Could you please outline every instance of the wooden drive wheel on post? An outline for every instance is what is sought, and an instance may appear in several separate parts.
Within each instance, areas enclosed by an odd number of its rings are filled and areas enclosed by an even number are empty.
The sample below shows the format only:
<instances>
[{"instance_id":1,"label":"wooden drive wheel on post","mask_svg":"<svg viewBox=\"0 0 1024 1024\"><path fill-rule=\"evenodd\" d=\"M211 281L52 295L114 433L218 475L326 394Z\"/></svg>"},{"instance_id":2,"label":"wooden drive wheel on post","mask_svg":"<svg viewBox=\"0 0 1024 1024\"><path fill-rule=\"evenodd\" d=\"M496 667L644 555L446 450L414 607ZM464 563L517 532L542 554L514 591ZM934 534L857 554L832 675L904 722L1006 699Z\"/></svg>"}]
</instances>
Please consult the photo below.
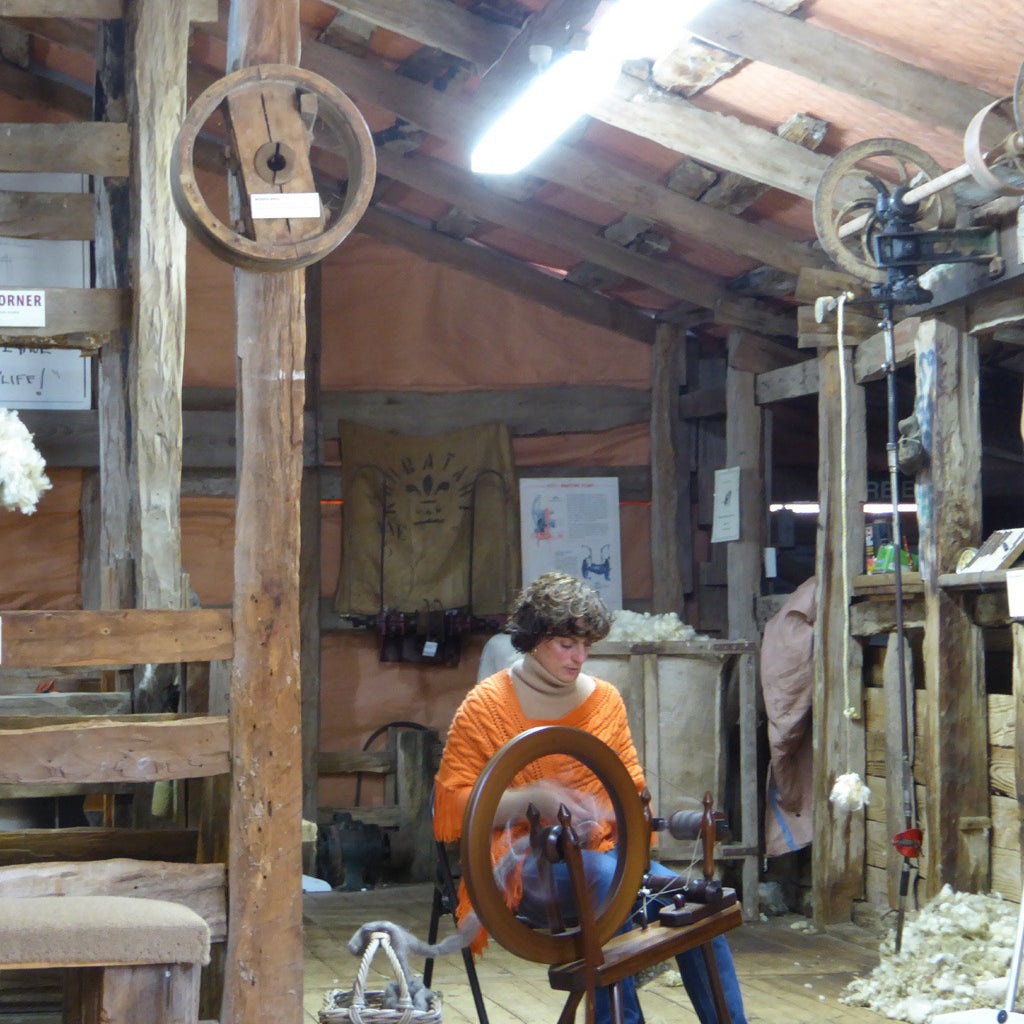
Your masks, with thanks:
<instances>
[{"instance_id":1,"label":"wooden drive wheel on post","mask_svg":"<svg viewBox=\"0 0 1024 1024\"><path fill-rule=\"evenodd\" d=\"M322 77L292 65L262 64L245 67L220 79L201 94L186 115L175 143L171 164L171 190L178 212L194 236L222 260L247 270L269 272L303 268L327 256L353 229L369 205L376 174L375 150L371 134L359 110L339 89ZM196 144L205 124L221 108L229 136L229 157L239 195L240 224L230 228L211 209L199 187L194 168ZM332 135L347 164L347 183L342 200L324 204L319 195L310 158L314 124L319 120Z\"/></svg>"},{"instance_id":2,"label":"wooden drive wheel on post","mask_svg":"<svg viewBox=\"0 0 1024 1024\"><path fill-rule=\"evenodd\" d=\"M622 1024L623 1012L620 982L641 970L699 945L705 960L719 1022L726 1024L730 1021L710 940L741 923L741 910L735 903L692 924L675 927L656 923L638 931L617 935L633 908L649 862L651 820L629 772L613 750L588 732L563 726L543 726L527 730L503 745L485 766L471 792L464 815L461 851L462 867L470 901L484 928L506 949L527 960L549 964L549 980L553 989L569 992L558 1024L571 1024L582 997L587 996L587 1021L592 1021L594 988L608 986L613 1024ZM508 906L494 876L490 853L495 819L501 797L518 774L531 762L554 753L572 757L590 769L606 789L612 805L618 834L616 867L609 892L597 907L589 906L582 862L568 816L560 816L560 825L547 830L534 829L530 839L534 857L565 860L576 897L580 926L540 932L518 918Z\"/></svg>"}]
</instances>

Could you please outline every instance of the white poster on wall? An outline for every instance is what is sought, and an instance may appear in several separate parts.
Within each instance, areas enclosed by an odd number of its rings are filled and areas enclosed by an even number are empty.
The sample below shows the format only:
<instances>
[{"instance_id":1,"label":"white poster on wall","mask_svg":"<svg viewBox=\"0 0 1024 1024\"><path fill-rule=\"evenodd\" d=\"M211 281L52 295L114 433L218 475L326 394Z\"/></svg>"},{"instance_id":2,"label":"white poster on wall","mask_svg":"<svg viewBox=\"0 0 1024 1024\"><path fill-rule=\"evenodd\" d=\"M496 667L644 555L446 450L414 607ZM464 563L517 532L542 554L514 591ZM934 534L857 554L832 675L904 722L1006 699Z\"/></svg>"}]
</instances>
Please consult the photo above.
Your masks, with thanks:
<instances>
[{"instance_id":1,"label":"white poster on wall","mask_svg":"<svg viewBox=\"0 0 1024 1024\"><path fill-rule=\"evenodd\" d=\"M740 539L740 467L730 467L716 470L714 476L712 543L733 541Z\"/></svg>"},{"instance_id":2,"label":"white poster on wall","mask_svg":"<svg viewBox=\"0 0 1024 1024\"><path fill-rule=\"evenodd\" d=\"M20 409L86 409L91 407L91 357L83 357L76 349L20 348L0 348L0 407ZM41 289L61 287L88 288L91 283L89 242L84 240L55 240L0 238L0 289L17 292L18 299ZM78 174L56 173L0 173L0 189L7 191L32 191L62 193L83 193L88 191L88 177ZM24 326L46 326L38 324L25 321Z\"/></svg>"},{"instance_id":3,"label":"white poster on wall","mask_svg":"<svg viewBox=\"0 0 1024 1024\"><path fill-rule=\"evenodd\" d=\"M546 571L561 571L584 580L599 592L606 605L613 610L622 609L622 579L618 479L614 477L534 478L520 480L520 515L522 526L522 568L524 586Z\"/></svg>"}]
</instances>

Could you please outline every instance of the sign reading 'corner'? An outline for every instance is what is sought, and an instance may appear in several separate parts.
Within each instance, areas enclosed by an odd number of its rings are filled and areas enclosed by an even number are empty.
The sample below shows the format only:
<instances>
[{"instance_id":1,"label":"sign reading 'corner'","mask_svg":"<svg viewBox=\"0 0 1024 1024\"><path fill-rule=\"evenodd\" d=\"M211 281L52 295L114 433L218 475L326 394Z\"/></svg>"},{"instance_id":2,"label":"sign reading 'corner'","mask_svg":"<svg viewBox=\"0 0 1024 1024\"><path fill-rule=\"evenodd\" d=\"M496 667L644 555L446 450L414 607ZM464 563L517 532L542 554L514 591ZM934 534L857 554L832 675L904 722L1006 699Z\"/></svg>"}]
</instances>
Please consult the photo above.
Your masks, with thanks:
<instances>
[{"instance_id":1,"label":"sign reading 'corner'","mask_svg":"<svg viewBox=\"0 0 1024 1024\"><path fill-rule=\"evenodd\" d=\"M42 327L46 325L45 306L45 291L37 289L0 289L0 327Z\"/></svg>"}]
</instances>

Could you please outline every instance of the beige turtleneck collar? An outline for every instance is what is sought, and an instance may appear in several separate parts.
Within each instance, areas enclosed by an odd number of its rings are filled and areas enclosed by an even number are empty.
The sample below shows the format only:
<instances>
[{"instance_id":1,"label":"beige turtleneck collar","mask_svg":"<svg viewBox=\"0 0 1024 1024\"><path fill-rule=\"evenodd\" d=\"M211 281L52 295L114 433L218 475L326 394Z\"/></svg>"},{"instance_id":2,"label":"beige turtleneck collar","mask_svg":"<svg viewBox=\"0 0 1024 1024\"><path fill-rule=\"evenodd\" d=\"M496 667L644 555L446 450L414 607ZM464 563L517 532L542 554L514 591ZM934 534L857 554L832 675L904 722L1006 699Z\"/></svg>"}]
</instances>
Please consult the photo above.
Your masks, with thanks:
<instances>
[{"instance_id":1,"label":"beige turtleneck collar","mask_svg":"<svg viewBox=\"0 0 1024 1024\"><path fill-rule=\"evenodd\" d=\"M527 653L510 667L510 673L514 689L525 718L552 721L563 718L582 703L594 690L596 685L593 678L581 672L573 683L565 683L548 672L532 654Z\"/></svg>"}]
</instances>

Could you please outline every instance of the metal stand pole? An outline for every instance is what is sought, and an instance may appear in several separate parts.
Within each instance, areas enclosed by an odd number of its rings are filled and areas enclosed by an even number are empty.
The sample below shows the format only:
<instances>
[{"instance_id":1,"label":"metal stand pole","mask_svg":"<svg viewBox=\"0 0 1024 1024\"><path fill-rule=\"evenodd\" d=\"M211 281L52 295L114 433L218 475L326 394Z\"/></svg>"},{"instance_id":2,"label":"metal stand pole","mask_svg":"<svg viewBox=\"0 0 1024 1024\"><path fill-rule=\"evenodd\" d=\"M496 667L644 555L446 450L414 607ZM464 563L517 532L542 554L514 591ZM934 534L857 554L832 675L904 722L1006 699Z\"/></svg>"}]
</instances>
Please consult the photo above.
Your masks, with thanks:
<instances>
[{"instance_id":1,"label":"metal stand pole","mask_svg":"<svg viewBox=\"0 0 1024 1024\"><path fill-rule=\"evenodd\" d=\"M916 829L916 809L911 749L910 723L904 635L902 560L902 534L898 507L899 489L897 447L898 434L895 373L896 365L893 314L893 303L886 303L883 308L883 329L885 338L888 425L887 454L891 495L891 525L894 568L899 708L902 733L902 765L903 807L906 831L894 840L903 857L899 886L895 948L897 953L901 950L902 935L911 871L911 859L920 853L920 836Z\"/></svg>"}]
</instances>

